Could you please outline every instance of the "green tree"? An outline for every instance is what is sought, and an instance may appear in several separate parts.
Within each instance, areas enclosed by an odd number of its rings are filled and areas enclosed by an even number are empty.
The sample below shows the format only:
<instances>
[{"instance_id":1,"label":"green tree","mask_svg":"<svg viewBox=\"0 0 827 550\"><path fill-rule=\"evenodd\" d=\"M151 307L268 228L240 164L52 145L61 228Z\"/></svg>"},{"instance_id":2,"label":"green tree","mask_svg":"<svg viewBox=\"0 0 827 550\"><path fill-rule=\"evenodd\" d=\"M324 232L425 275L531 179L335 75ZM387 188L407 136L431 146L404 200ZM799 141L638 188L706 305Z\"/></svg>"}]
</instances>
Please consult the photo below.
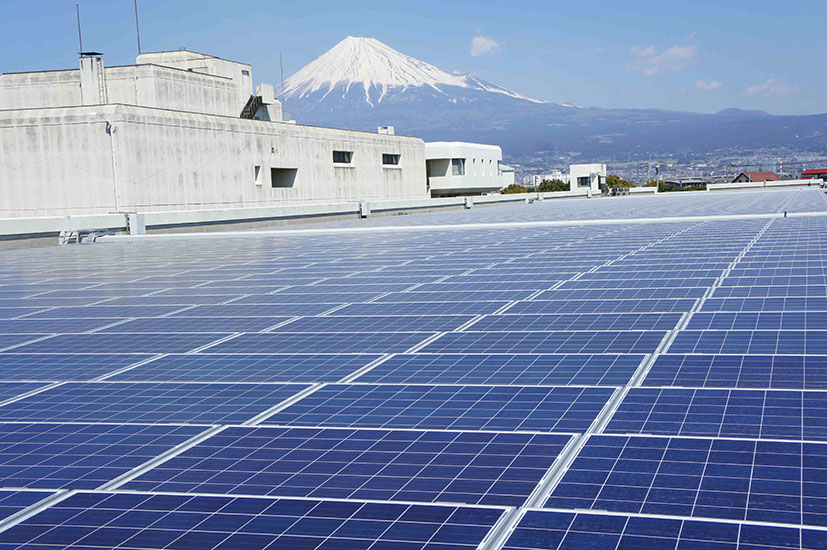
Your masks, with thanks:
<instances>
[{"instance_id":1,"label":"green tree","mask_svg":"<svg viewBox=\"0 0 827 550\"><path fill-rule=\"evenodd\" d=\"M623 179L616 175L608 175L606 178L606 182L609 187L621 187L619 188L628 187L635 187L635 184L627 180Z\"/></svg>"},{"instance_id":2,"label":"green tree","mask_svg":"<svg viewBox=\"0 0 827 550\"><path fill-rule=\"evenodd\" d=\"M512 194L525 193L529 190L524 186L514 183L516 184L511 184L503 189L502 188L501 194Z\"/></svg>"},{"instance_id":3,"label":"green tree","mask_svg":"<svg viewBox=\"0 0 827 550\"><path fill-rule=\"evenodd\" d=\"M660 186L663 182L659 180L652 179L643 186L646 187L660 187Z\"/></svg>"},{"instance_id":4,"label":"green tree","mask_svg":"<svg viewBox=\"0 0 827 550\"><path fill-rule=\"evenodd\" d=\"M570 189L569 185L559 179L554 179L550 180L544 180L539 186L537 190L540 192L550 192L569 191Z\"/></svg>"}]
</instances>

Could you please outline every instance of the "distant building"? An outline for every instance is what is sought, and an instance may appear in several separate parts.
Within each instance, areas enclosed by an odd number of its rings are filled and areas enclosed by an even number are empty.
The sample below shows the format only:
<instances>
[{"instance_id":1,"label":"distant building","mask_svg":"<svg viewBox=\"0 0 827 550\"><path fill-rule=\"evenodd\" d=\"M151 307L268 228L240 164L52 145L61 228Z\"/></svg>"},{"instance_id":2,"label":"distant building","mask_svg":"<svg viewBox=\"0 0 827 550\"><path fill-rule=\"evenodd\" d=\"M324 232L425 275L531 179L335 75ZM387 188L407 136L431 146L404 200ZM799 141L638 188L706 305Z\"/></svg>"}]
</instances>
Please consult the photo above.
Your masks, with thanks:
<instances>
[{"instance_id":1,"label":"distant building","mask_svg":"<svg viewBox=\"0 0 827 550\"><path fill-rule=\"evenodd\" d=\"M801 179L818 179L827 180L827 168L823 168L819 169L814 169L804 170L801 175Z\"/></svg>"},{"instance_id":2,"label":"distant building","mask_svg":"<svg viewBox=\"0 0 827 550\"><path fill-rule=\"evenodd\" d=\"M600 184L606 184L607 169L605 164L576 164L569 167L570 190L587 189L589 193L600 193Z\"/></svg>"},{"instance_id":3,"label":"distant building","mask_svg":"<svg viewBox=\"0 0 827 550\"><path fill-rule=\"evenodd\" d=\"M425 144L425 156L428 185L431 196L450 196L473 195L497 191L504 187L504 176L501 172L502 151L499 146L459 142L433 142ZM513 184L513 169L507 176Z\"/></svg>"},{"instance_id":4,"label":"distant building","mask_svg":"<svg viewBox=\"0 0 827 550\"><path fill-rule=\"evenodd\" d=\"M515 168L508 165L500 164L500 168L501 182L503 187L507 187L507 186L515 183Z\"/></svg>"},{"instance_id":5,"label":"distant building","mask_svg":"<svg viewBox=\"0 0 827 550\"><path fill-rule=\"evenodd\" d=\"M736 183L757 182L776 181L780 181L781 177L775 173L770 171L757 171L753 172L742 172L731 182Z\"/></svg>"},{"instance_id":6,"label":"distant building","mask_svg":"<svg viewBox=\"0 0 827 550\"><path fill-rule=\"evenodd\" d=\"M532 174L529 184L536 187L545 181L558 180L562 181L565 183L569 183L569 175L562 170L554 170L545 174L533 175Z\"/></svg>"}]
</instances>

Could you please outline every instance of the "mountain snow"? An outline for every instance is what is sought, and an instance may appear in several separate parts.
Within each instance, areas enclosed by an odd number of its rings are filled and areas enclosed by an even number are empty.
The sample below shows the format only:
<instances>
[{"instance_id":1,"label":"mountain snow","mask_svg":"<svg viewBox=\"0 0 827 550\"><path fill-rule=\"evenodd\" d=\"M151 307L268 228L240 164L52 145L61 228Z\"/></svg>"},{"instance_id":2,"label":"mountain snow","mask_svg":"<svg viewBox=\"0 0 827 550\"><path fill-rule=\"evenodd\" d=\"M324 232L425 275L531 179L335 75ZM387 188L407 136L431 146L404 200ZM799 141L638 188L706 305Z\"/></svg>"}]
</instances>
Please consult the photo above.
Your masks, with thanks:
<instances>
[{"instance_id":1,"label":"mountain snow","mask_svg":"<svg viewBox=\"0 0 827 550\"><path fill-rule=\"evenodd\" d=\"M451 95L451 87L495 93L535 103L543 103L481 80L469 74L452 74L425 62L403 54L373 38L348 36L331 49L290 77L285 83L283 95L288 99L301 99L317 92L323 92L322 99L335 92L346 96L353 90L363 94L365 102L372 106L381 103L389 91L403 91L408 88L428 88L447 96Z\"/></svg>"}]
</instances>

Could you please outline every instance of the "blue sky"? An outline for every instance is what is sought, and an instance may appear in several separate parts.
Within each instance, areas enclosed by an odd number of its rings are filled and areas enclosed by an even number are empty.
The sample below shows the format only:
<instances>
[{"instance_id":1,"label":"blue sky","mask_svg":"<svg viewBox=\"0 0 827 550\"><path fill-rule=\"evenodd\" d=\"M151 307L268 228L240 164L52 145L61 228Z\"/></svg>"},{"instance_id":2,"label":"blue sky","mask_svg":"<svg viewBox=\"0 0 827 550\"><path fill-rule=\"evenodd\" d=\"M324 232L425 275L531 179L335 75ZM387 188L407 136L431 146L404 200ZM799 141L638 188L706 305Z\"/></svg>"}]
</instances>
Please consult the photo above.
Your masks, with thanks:
<instances>
[{"instance_id":1,"label":"blue sky","mask_svg":"<svg viewBox=\"0 0 827 550\"><path fill-rule=\"evenodd\" d=\"M139 0L143 51L185 48L252 63L256 82L279 82L279 53L283 53L288 76L348 35L375 37L402 52L450 71L470 72L492 82L536 98L585 106L651 108L711 112L730 107L765 110L775 114L827 113L827 43L827 1L822 0L614 1L585 0L560 2L555 0L471 1L326 1L234 2L227 0ZM0 71L7 72L75 67L77 46L74 0L1 0L0 5ZM133 64L136 51L132 0L80 0L85 48L104 52L107 65Z\"/></svg>"}]
</instances>

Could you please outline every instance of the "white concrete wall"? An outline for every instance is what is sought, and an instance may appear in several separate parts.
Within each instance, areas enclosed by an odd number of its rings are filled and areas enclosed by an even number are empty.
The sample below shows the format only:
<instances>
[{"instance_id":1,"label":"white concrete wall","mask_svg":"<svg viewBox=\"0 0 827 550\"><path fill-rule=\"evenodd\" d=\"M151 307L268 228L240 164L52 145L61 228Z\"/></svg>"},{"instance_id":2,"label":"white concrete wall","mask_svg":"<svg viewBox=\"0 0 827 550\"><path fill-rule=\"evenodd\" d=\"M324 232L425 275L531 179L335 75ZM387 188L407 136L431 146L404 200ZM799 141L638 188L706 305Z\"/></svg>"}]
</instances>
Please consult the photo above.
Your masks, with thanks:
<instances>
[{"instance_id":1,"label":"white concrete wall","mask_svg":"<svg viewBox=\"0 0 827 550\"><path fill-rule=\"evenodd\" d=\"M432 196L459 194L471 194L484 192L497 191L503 187L503 181L499 174L499 163L502 159L502 152L499 146L457 142L434 142L425 144L425 157L429 164L429 174L428 181ZM451 159L465 159L465 175L453 175L452 170Z\"/></svg>"},{"instance_id":2,"label":"white concrete wall","mask_svg":"<svg viewBox=\"0 0 827 550\"><path fill-rule=\"evenodd\" d=\"M303 201L426 198L424 144L420 139L152 109L120 105L107 105L43 110L0 111L0 218L109 213L115 211L155 211L278 206ZM270 168L297 168L297 174L293 188L271 188ZM332 150L354 151L353 162L346 167L333 166ZM382 166L382 153L400 154L400 164L391 168ZM260 185L255 184L254 166L262 166ZM107 134L107 121L115 131Z\"/></svg>"},{"instance_id":3,"label":"white concrete wall","mask_svg":"<svg viewBox=\"0 0 827 550\"><path fill-rule=\"evenodd\" d=\"M123 104L239 117L244 104L239 107L238 88L235 82L229 78L197 73L184 70L156 65L139 65L104 68L107 100L111 104ZM82 105L80 70L33 73L14 73L0 76L0 110L14 109L66 107ZM96 84L88 95L97 98L99 93ZM101 101L90 101L86 104L97 104Z\"/></svg>"},{"instance_id":4,"label":"white concrete wall","mask_svg":"<svg viewBox=\"0 0 827 550\"><path fill-rule=\"evenodd\" d=\"M605 164L575 164L570 166L569 176L570 178L570 189L574 190L579 187L583 189L591 189L592 193L600 193L599 186L601 176L605 180L607 173L607 169ZM589 177L590 186L578 186L578 178Z\"/></svg>"}]
</instances>

